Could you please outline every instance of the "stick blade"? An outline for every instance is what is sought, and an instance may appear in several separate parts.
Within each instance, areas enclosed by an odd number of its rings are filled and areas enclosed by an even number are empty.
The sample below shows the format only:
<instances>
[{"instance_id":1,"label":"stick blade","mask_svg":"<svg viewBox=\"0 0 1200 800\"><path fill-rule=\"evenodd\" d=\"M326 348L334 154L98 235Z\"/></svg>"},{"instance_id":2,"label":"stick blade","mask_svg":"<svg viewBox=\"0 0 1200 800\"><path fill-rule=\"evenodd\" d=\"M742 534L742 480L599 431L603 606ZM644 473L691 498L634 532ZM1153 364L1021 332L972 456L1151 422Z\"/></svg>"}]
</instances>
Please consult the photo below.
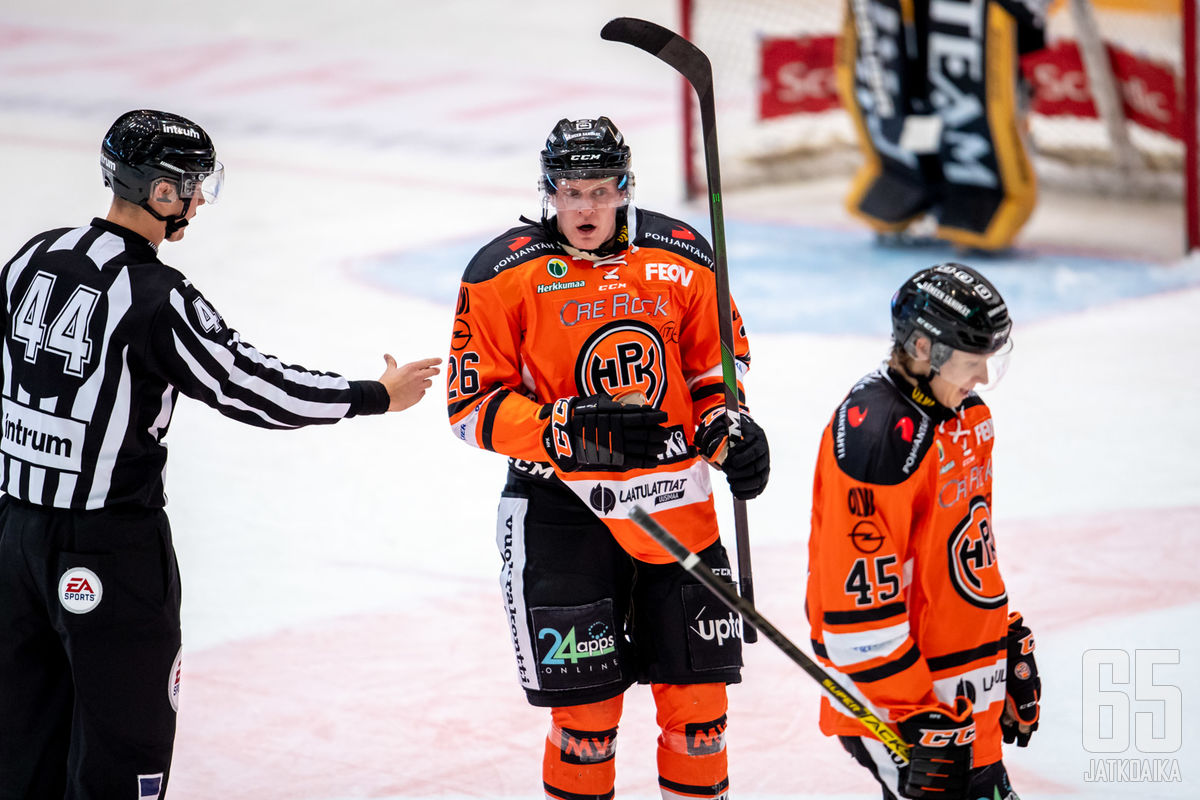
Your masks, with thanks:
<instances>
[{"instance_id":1,"label":"stick blade","mask_svg":"<svg viewBox=\"0 0 1200 800\"><path fill-rule=\"evenodd\" d=\"M650 21L629 17L617 17L605 24L601 31L601 37L606 40L626 43L648 52L674 68L687 79L701 96L712 89L712 70L710 60L700 49L673 31Z\"/></svg>"}]
</instances>

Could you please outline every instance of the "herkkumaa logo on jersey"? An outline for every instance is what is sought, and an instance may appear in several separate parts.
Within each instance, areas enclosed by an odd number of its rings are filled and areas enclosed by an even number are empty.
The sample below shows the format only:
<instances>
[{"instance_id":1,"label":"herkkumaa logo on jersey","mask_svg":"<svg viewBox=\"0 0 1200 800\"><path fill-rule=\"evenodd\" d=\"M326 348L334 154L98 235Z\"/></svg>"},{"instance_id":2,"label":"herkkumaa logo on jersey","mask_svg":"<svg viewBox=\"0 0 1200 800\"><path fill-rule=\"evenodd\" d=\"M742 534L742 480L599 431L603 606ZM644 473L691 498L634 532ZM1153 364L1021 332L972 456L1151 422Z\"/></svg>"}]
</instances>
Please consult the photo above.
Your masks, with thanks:
<instances>
[{"instance_id":1,"label":"herkkumaa logo on jersey","mask_svg":"<svg viewBox=\"0 0 1200 800\"><path fill-rule=\"evenodd\" d=\"M576 364L576 380L582 397L602 393L615 397L637 390L648 399L650 406L660 408L666 386L665 363L665 346L655 326L636 320L609 322L590 335L581 348Z\"/></svg>"}]
</instances>

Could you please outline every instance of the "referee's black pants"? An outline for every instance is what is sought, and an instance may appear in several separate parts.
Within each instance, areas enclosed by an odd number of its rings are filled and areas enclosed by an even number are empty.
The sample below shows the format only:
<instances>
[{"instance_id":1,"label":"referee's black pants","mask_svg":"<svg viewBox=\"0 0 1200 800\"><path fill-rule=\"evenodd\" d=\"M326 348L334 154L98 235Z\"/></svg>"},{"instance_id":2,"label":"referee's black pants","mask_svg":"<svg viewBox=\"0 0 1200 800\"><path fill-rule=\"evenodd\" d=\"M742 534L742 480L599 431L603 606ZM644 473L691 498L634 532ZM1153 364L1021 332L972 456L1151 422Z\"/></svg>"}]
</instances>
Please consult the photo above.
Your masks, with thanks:
<instances>
[{"instance_id":1,"label":"referee's black pants","mask_svg":"<svg viewBox=\"0 0 1200 800\"><path fill-rule=\"evenodd\" d=\"M180 630L180 581L168 521L162 509L127 508L76 512L35 506L0 496L0 800L108 800L115 798L158 800L165 795L174 741L179 684Z\"/></svg>"}]
</instances>

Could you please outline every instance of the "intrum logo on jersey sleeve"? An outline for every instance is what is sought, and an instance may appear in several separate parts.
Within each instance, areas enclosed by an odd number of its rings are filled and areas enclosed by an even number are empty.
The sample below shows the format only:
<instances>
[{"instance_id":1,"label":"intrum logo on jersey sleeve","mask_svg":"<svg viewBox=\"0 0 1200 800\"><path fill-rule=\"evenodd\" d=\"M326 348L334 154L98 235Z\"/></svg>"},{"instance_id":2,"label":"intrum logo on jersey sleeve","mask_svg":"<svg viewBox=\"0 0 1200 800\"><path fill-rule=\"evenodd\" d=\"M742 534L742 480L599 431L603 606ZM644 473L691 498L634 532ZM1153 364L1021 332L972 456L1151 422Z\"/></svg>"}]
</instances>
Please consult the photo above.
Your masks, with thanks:
<instances>
[{"instance_id":1,"label":"intrum logo on jersey sleeve","mask_svg":"<svg viewBox=\"0 0 1200 800\"><path fill-rule=\"evenodd\" d=\"M641 392L655 409L661 407L666 386L665 347L656 327L639 321L631 320L608 323L590 335L580 350L576 365L576 379L580 395L585 396L601 393L616 397L636 389Z\"/></svg>"},{"instance_id":2,"label":"intrum logo on jersey sleeve","mask_svg":"<svg viewBox=\"0 0 1200 800\"><path fill-rule=\"evenodd\" d=\"M178 651L170 670L168 681L168 696L171 706L174 711L178 712L182 675L182 645Z\"/></svg>"},{"instance_id":3,"label":"intrum logo on jersey sleeve","mask_svg":"<svg viewBox=\"0 0 1200 800\"><path fill-rule=\"evenodd\" d=\"M102 582L95 572L83 567L73 567L64 572L59 581L58 594L61 605L68 611L74 614L85 614L94 610L101 602L103 591Z\"/></svg>"},{"instance_id":4,"label":"intrum logo on jersey sleeve","mask_svg":"<svg viewBox=\"0 0 1200 800\"><path fill-rule=\"evenodd\" d=\"M547 271L552 277L561 279L566 276L568 269L568 265L562 259L552 258L547 263Z\"/></svg>"},{"instance_id":5,"label":"intrum logo on jersey sleeve","mask_svg":"<svg viewBox=\"0 0 1200 800\"><path fill-rule=\"evenodd\" d=\"M968 602L980 608L991 609L1001 607L1007 600L1006 590L997 563L995 542L991 526L990 511L985 498L978 496L971 499L966 516L959 523L948 542L949 573L956 590Z\"/></svg>"}]
</instances>

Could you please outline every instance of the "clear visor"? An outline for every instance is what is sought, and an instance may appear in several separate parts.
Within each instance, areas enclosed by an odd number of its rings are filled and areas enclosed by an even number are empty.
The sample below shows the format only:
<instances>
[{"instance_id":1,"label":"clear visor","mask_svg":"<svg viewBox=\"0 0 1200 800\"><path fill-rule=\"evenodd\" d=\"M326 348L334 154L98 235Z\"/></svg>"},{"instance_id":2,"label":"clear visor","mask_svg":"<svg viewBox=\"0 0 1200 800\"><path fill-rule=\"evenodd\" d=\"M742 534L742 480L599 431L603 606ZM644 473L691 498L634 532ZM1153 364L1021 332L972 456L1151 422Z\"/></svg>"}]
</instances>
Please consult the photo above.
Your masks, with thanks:
<instances>
[{"instance_id":1,"label":"clear visor","mask_svg":"<svg viewBox=\"0 0 1200 800\"><path fill-rule=\"evenodd\" d=\"M194 197L199 190L205 202L209 204L216 203L218 199L223 186L224 176L223 164L219 161L214 161L215 165L212 171L192 172L182 172L179 181L179 192L181 197L186 198Z\"/></svg>"},{"instance_id":2,"label":"clear visor","mask_svg":"<svg viewBox=\"0 0 1200 800\"><path fill-rule=\"evenodd\" d=\"M627 173L603 177L564 177L560 175L546 176L542 180L543 202L546 207L557 211L570 210L616 208L627 206L631 200L632 176Z\"/></svg>"},{"instance_id":3,"label":"clear visor","mask_svg":"<svg viewBox=\"0 0 1200 800\"><path fill-rule=\"evenodd\" d=\"M937 374L945 381L965 391L986 391L995 388L1007 371L1013 347L1011 337L997 350L989 354L978 354L950 348L943 345L949 351L949 355L937 369Z\"/></svg>"}]
</instances>

